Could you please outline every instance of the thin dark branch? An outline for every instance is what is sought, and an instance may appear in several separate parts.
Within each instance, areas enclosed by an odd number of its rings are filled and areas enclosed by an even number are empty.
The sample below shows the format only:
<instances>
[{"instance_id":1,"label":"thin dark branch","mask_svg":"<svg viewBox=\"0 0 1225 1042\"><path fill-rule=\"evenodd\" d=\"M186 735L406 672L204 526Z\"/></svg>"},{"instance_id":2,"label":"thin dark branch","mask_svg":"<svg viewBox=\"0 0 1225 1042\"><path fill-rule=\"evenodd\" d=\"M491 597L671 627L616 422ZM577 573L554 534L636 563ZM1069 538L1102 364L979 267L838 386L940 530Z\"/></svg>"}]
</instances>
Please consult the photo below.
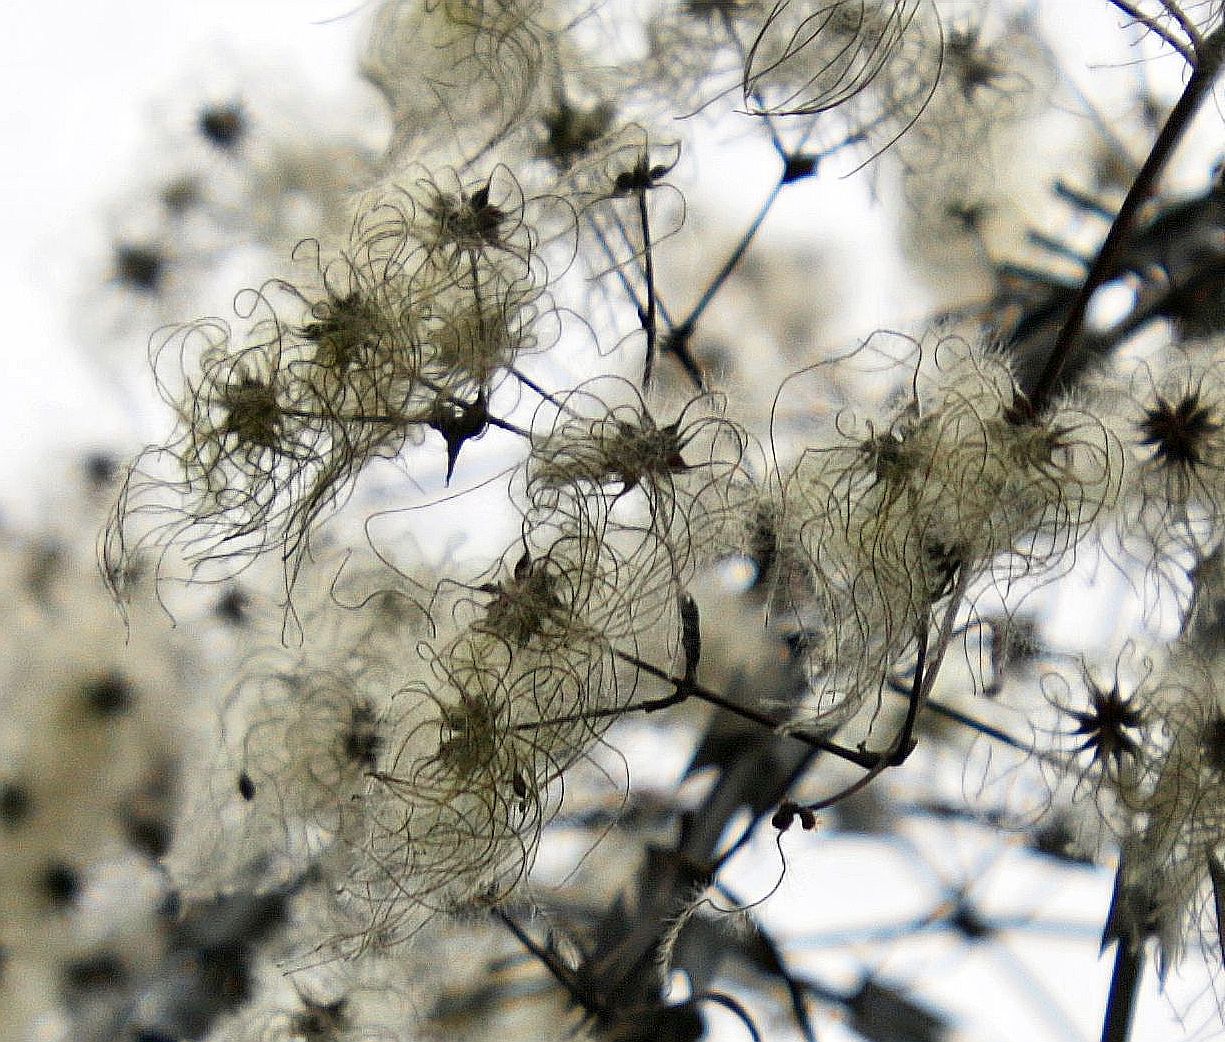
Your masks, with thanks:
<instances>
[{"instance_id":1,"label":"thin dark branch","mask_svg":"<svg viewBox=\"0 0 1225 1042\"><path fill-rule=\"evenodd\" d=\"M1225 57L1225 25L1212 33L1201 50L1200 62L1194 69L1179 99L1167 118L1149 154L1129 190L1085 278L1072 301L1069 310L1031 398L1033 413L1041 413L1055 389L1061 373L1081 334L1089 304L1094 294L1117 270L1118 262L1134 230L1141 208L1155 191L1157 183L1202 104L1210 94Z\"/></svg>"},{"instance_id":2,"label":"thin dark branch","mask_svg":"<svg viewBox=\"0 0 1225 1042\"><path fill-rule=\"evenodd\" d=\"M1163 9L1174 19L1183 30L1197 52L1204 44L1204 38L1195 23L1185 12L1176 0L1158 0Z\"/></svg>"},{"instance_id":3,"label":"thin dark branch","mask_svg":"<svg viewBox=\"0 0 1225 1042\"><path fill-rule=\"evenodd\" d=\"M701 297L683 321L677 326L676 335L680 335L682 330L690 334L706 310L738 265L757 234L787 182L780 178L768 195L734 249L718 272L707 286Z\"/></svg>"},{"instance_id":4,"label":"thin dark branch","mask_svg":"<svg viewBox=\"0 0 1225 1042\"><path fill-rule=\"evenodd\" d=\"M582 985L575 973L563 964L554 953L539 944L506 912L499 908L494 908L492 913L496 919L503 923L524 948L544 966L549 973L584 1011L595 1017L607 1017L607 1011L601 1007Z\"/></svg>"},{"instance_id":5,"label":"thin dark branch","mask_svg":"<svg viewBox=\"0 0 1225 1042\"><path fill-rule=\"evenodd\" d=\"M1053 255L1070 261L1082 269L1087 268L1088 259L1070 246L1056 238L1030 228L1025 235L1029 242Z\"/></svg>"},{"instance_id":6,"label":"thin dark branch","mask_svg":"<svg viewBox=\"0 0 1225 1042\"><path fill-rule=\"evenodd\" d=\"M570 411L558 398L533 379L528 376L515 366L509 366L508 370L512 377L535 393L541 398L548 402L560 411Z\"/></svg>"},{"instance_id":7,"label":"thin dark branch","mask_svg":"<svg viewBox=\"0 0 1225 1042\"><path fill-rule=\"evenodd\" d=\"M1094 214L1108 220L1113 220L1115 213L1099 199L1071 185L1062 179L1057 179L1053 182L1052 189L1056 197L1064 199L1085 212Z\"/></svg>"},{"instance_id":8,"label":"thin dark branch","mask_svg":"<svg viewBox=\"0 0 1225 1042\"><path fill-rule=\"evenodd\" d=\"M754 1042L763 1042L762 1036L747 1011L740 1002L725 994L716 992L705 992L694 996L691 1002L695 1004L705 1001L717 1003L732 1012L743 1023Z\"/></svg>"},{"instance_id":9,"label":"thin dark branch","mask_svg":"<svg viewBox=\"0 0 1225 1042\"><path fill-rule=\"evenodd\" d=\"M644 270L646 301L645 314L640 307L639 314L646 336L646 356L644 362L643 379L642 383L644 390L649 389L656 354L658 334L657 321L657 307L653 252L650 232L649 213L647 202L647 186L639 186L636 193L638 213L643 245Z\"/></svg>"},{"instance_id":10,"label":"thin dark branch","mask_svg":"<svg viewBox=\"0 0 1225 1042\"><path fill-rule=\"evenodd\" d=\"M921 635L917 661L910 694L910 701L905 718L894 739L886 751L878 756L877 760L860 779L829 797L807 804L807 809L814 812L826 809L861 791L872 781L889 767L902 765L914 748L913 731L920 707L925 701L925 673L927 662L927 637L925 633Z\"/></svg>"},{"instance_id":11,"label":"thin dark branch","mask_svg":"<svg viewBox=\"0 0 1225 1042\"><path fill-rule=\"evenodd\" d=\"M603 230L589 213L586 221L609 264L607 271L615 274L629 300L633 302L640 315L645 310L625 269L625 262L618 259ZM673 323L664 302L657 298L656 305L660 317L671 330Z\"/></svg>"},{"instance_id":12,"label":"thin dark branch","mask_svg":"<svg viewBox=\"0 0 1225 1042\"><path fill-rule=\"evenodd\" d=\"M649 699L616 707L583 711L551 717L540 720L522 722L515 725L513 731L529 731L564 724L619 717L636 711L654 712L679 704L692 694L697 694L690 690L690 684L677 680L677 689L673 694L654 699Z\"/></svg>"},{"instance_id":13,"label":"thin dark branch","mask_svg":"<svg viewBox=\"0 0 1225 1042\"><path fill-rule=\"evenodd\" d=\"M700 685L673 676L668 672L628 652L614 650L613 655L649 675L676 686L678 694L699 699L759 725L772 732L781 733L820 751L826 752L866 769L877 769L886 757L879 753L846 748L819 735L796 729L781 730L786 724L745 705L739 704ZM653 708L658 708L683 700L670 695Z\"/></svg>"},{"instance_id":14,"label":"thin dark branch","mask_svg":"<svg viewBox=\"0 0 1225 1042\"><path fill-rule=\"evenodd\" d=\"M1033 745L979 719L971 714L955 708L929 696L923 704L935 714L1033 757L1042 755ZM913 700L914 685L892 677L887 685L890 690L903 697Z\"/></svg>"},{"instance_id":15,"label":"thin dark branch","mask_svg":"<svg viewBox=\"0 0 1225 1042\"><path fill-rule=\"evenodd\" d=\"M919 711L924 701L924 679L927 654L927 637L926 626L919 635L916 665L906 716L902 726L890 750L888 760L890 765L901 766L914 748L913 734Z\"/></svg>"},{"instance_id":16,"label":"thin dark branch","mask_svg":"<svg viewBox=\"0 0 1225 1042\"><path fill-rule=\"evenodd\" d=\"M1132 944L1127 937L1120 937L1117 942L1117 948L1103 1024L1101 1042L1128 1042L1132 1026L1139 985L1143 977L1144 955L1143 942Z\"/></svg>"},{"instance_id":17,"label":"thin dark branch","mask_svg":"<svg viewBox=\"0 0 1225 1042\"><path fill-rule=\"evenodd\" d=\"M1191 32L1187 32L1187 25L1184 17L1175 17L1180 26L1187 34L1189 42L1178 38L1159 18L1143 13L1137 5L1127 0L1107 0L1110 4L1132 19L1133 23L1142 25L1177 51L1190 65L1194 65L1196 60L1195 47L1203 43L1202 39L1192 24Z\"/></svg>"},{"instance_id":18,"label":"thin dark branch","mask_svg":"<svg viewBox=\"0 0 1225 1042\"><path fill-rule=\"evenodd\" d=\"M800 161L780 152L784 165L784 170L729 256L704 290L701 297L681 322L675 325L663 339L661 346L663 350L674 354L699 390L705 388L705 376L689 350L689 343L700 319L742 260L749 247L754 240L785 186L807 174L797 175L795 164ZM815 170L816 160L812 159L810 168Z\"/></svg>"}]
</instances>

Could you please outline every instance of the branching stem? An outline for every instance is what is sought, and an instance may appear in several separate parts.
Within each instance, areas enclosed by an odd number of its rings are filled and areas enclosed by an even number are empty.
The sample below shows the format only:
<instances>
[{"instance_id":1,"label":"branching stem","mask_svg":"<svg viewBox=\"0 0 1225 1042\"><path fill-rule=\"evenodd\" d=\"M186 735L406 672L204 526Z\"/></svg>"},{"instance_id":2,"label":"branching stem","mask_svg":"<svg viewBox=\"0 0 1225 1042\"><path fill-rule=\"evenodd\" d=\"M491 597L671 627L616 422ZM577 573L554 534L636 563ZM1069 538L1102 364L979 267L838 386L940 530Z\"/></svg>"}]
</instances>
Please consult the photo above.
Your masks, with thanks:
<instances>
[{"instance_id":1,"label":"branching stem","mask_svg":"<svg viewBox=\"0 0 1225 1042\"><path fill-rule=\"evenodd\" d=\"M779 732L784 723L750 707L739 704L694 682L673 676L668 672L628 652L613 651L617 658L651 676L676 686L676 694L640 706L648 711L679 703L688 697L694 697L759 725L773 732ZM846 748L819 735L796 729L786 729L783 733L815 749L829 753L869 770L875 769L882 763L882 754Z\"/></svg>"},{"instance_id":2,"label":"branching stem","mask_svg":"<svg viewBox=\"0 0 1225 1042\"><path fill-rule=\"evenodd\" d=\"M1198 53L1198 60L1180 97L1164 123L1150 152L1132 184L1085 278L1077 291L1031 398L1034 414L1040 413L1051 398L1065 364L1075 348L1082 332L1089 304L1097 290L1112 277L1137 223L1141 209L1153 193L1160 178L1203 103L1209 97L1225 57L1225 24L1206 38Z\"/></svg>"},{"instance_id":3,"label":"branching stem","mask_svg":"<svg viewBox=\"0 0 1225 1042\"><path fill-rule=\"evenodd\" d=\"M1194 65L1196 60L1195 50L1203 41L1195 27L1174 5L1163 4L1168 13L1172 15L1187 36L1187 40L1182 40L1169 29L1159 18L1145 14L1132 0L1107 0L1110 4L1129 17L1136 23L1143 26L1178 52L1189 64Z\"/></svg>"}]
</instances>

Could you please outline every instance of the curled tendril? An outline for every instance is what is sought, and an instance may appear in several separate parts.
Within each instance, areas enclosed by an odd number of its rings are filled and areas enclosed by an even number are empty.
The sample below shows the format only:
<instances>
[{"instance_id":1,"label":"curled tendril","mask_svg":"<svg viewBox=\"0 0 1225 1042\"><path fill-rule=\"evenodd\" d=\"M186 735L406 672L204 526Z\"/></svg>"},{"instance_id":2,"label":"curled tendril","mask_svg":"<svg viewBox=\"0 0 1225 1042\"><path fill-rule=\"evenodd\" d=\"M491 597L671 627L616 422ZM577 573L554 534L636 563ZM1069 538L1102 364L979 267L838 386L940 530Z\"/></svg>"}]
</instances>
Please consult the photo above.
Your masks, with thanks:
<instances>
[{"instance_id":1,"label":"curled tendril","mask_svg":"<svg viewBox=\"0 0 1225 1042\"><path fill-rule=\"evenodd\" d=\"M297 252L315 268L314 279L275 281L243 298L242 315L249 327L240 341L222 321L208 320L171 331L152 349L160 390L179 418L169 441L146 449L126 478L104 540L104 566L108 576L122 576L126 560L147 541L177 546L193 569L209 561L242 561L272 545L281 549L293 575L320 520L347 499L360 472L375 458L393 458L432 429L449 433L448 419L486 400L501 371L548 333L541 319L549 310L516 182L496 172L479 189L448 195L424 179L416 186L425 203L402 191L368 201L353 224L348 250L326 254L317 242L304 243ZM450 468L457 448L448 442Z\"/></svg>"},{"instance_id":2,"label":"curled tendril","mask_svg":"<svg viewBox=\"0 0 1225 1042\"><path fill-rule=\"evenodd\" d=\"M779 524L791 549L786 558L804 577L779 584L791 601L781 605L811 637L806 650L816 687L830 686L852 706L879 688L883 670L913 645L933 606L966 581L989 576L1006 583L1061 563L1109 500L1117 481L1118 450L1099 423L1070 405L1061 406L1037 422L1020 423L1015 416L1018 390L1006 357L985 343L941 333L911 344L912 357L887 363L909 387L880 418L862 418L848 407L834 415L831 432L815 441L781 477ZM857 364L865 377L878 378L883 342L836 364Z\"/></svg>"},{"instance_id":3,"label":"curled tendril","mask_svg":"<svg viewBox=\"0 0 1225 1042\"><path fill-rule=\"evenodd\" d=\"M534 99L548 60L554 56L556 28L545 18L547 6L542 0L439 0L423 4L408 0L384 0L377 12L362 63L362 72L383 94L391 108L396 130L394 150L404 152L429 140L432 127L451 127L448 144L470 161L484 154L521 124Z\"/></svg>"},{"instance_id":4,"label":"curled tendril","mask_svg":"<svg viewBox=\"0 0 1225 1042\"><path fill-rule=\"evenodd\" d=\"M814 6L786 1L775 4L749 45L744 64L743 91L747 109L763 116L807 117L836 112L847 128L849 141L866 141L874 137L891 143L913 124L931 99L941 71L943 43L938 16L927 0L834 0Z\"/></svg>"},{"instance_id":5,"label":"curled tendril","mask_svg":"<svg viewBox=\"0 0 1225 1042\"><path fill-rule=\"evenodd\" d=\"M746 432L723 416L719 399L704 395L691 399L670 422L659 422L634 388L616 381L602 381L581 387L561 402L562 409L550 431L535 443L527 468L527 495L533 513L565 517L594 527L627 546L637 546L630 554L660 559L682 586L701 563L733 549L739 513L755 494L751 442Z\"/></svg>"}]
</instances>

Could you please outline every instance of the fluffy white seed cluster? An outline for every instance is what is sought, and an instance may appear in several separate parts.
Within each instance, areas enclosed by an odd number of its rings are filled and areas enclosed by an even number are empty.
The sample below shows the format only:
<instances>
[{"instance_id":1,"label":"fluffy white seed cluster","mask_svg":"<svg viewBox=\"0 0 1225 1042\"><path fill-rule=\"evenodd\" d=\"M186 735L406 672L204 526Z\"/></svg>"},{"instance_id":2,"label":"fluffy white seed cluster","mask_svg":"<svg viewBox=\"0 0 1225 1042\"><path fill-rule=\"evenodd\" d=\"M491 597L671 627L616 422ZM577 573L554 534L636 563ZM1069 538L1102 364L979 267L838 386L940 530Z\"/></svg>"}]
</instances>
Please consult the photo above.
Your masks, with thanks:
<instances>
[{"instance_id":1,"label":"fluffy white seed cluster","mask_svg":"<svg viewBox=\"0 0 1225 1042\"><path fill-rule=\"evenodd\" d=\"M1114 691L1113 706L1094 697L1086 713L1076 716L1112 797L1109 808L1102 806L1122 837L1120 874L1106 935L1135 948L1154 936L1158 940L1159 970L1163 978L1178 961L1196 930L1211 944L1218 943L1217 911L1225 897L1225 699L1220 688L1220 655L1205 657L1185 646L1176 646L1134 691ZM1104 767L1112 756L1116 762L1110 770Z\"/></svg>"},{"instance_id":2,"label":"fluffy white seed cluster","mask_svg":"<svg viewBox=\"0 0 1225 1042\"><path fill-rule=\"evenodd\" d=\"M807 117L837 111L851 138L889 141L916 118L931 96L941 72L942 50L940 24L934 7L925 0L840 0L825 4L782 3L755 17L745 56L743 93L755 111Z\"/></svg>"},{"instance_id":3,"label":"fluffy white seed cluster","mask_svg":"<svg viewBox=\"0 0 1225 1042\"><path fill-rule=\"evenodd\" d=\"M498 141L522 120L534 98L545 71L549 30L559 24L551 0L442 0L436 4L393 0L381 5L372 27L371 42L363 61L363 73L382 91L392 110L398 141L393 151L412 145L419 150L429 135L445 127L460 127L476 154Z\"/></svg>"},{"instance_id":4,"label":"fluffy white seed cluster","mask_svg":"<svg viewBox=\"0 0 1225 1042\"><path fill-rule=\"evenodd\" d=\"M575 538L555 529L551 545L531 545L517 560L455 601L454 612L461 625L420 648L422 670L394 693L386 754L379 757L350 828L343 829L341 886L351 913L364 918L364 936L388 945L413 932L434 913L499 899L509 893L531 865L543 826L558 807L564 771L583 756L635 690L632 680L624 685L613 650L617 639L633 647L633 631L667 626L675 610L654 586L637 588L626 562L595 540Z\"/></svg>"},{"instance_id":5,"label":"fluffy white seed cluster","mask_svg":"<svg viewBox=\"0 0 1225 1042\"><path fill-rule=\"evenodd\" d=\"M818 720L841 721L878 694L890 670L927 634L932 607L986 573L1004 584L1060 561L1114 495L1121 454L1101 424L1069 402L1033 417L1015 383L1006 357L980 339L940 336L919 343L912 358L894 365L910 374L910 388L896 408L871 419L843 409L827 441L806 449L796 464L780 475L776 519L787 547L782 607L804 634L815 699L807 714ZM855 361L871 362L875 345L869 345Z\"/></svg>"},{"instance_id":6,"label":"fluffy white seed cluster","mask_svg":"<svg viewBox=\"0 0 1225 1042\"><path fill-rule=\"evenodd\" d=\"M694 112L738 89L784 165L780 186L815 170L818 117L824 155L850 143L887 147L913 129L914 152L898 149L915 194L931 195L915 175L933 151L975 152L980 134L1022 115L1045 56L1019 20L994 37L976 24L940 23L929 0L833 0L827 3L687 0L646 21L646 56L609 49L606 69L591 68L605 29L595 9L558 0L389 0L380 6L364 70L390 101L396 133L392 157L445 155L446 164L407 165L361 200L344 246L310 240L296 251L308 274L270 282L240 299L241 331L214 319L171 330L154 348L160 388L178 423L167 444L149 448L129 474L105 542L106 573L118 587L147 540L175 544L193 568L276 548L298 576L320 521L348 498L365 467L439 434L445 443L448 480L462 446L495 421L530 444L511 484L520 499L522 534L488 572L437 584L427 610L381 613L400 593L386 590L361 602L380 617L326 638L323 651L250 672L226 706L240 738L218 817L243 833L243 846L215 874L308 890L340 950L384 949L411 936L436 914L496 904L517 890L562 799L568 771L591 755L611 720L693 686L701 640L686 588L702 568L749 541L809 675L810 696L794 722L829 731L864 710L875 721L881 692L951 629L969 592L993 581L999 590L1063 564L1099 516L1117 507L1122 526L1175 553L1218 543L1221 368L1213 353L1160 368L1148 387L1100 385L1092 409L1072 399L1031 406L1005 355L980 334L873 339L853 356L818 366L826 402L857 368L904 386L878 411L846 406L763 490L750 439L712 396L660 401L612 378L557 395L516 369L513 376L542 402L529 428L490 412L506 372L569 317L550 300L580 234L584 263L603 281L620 280L633 330L679 351L719 284L685 322L674 324L657 286L650 247L673 231L651 199L678 161L644 127L661 108L691 99ZM1187 655L1134 695L1093 687L1071 735L1103 808L1126 839L1113 930L1133 945L1154 934L1172 960L1207 885L1220 886L1225 710L1212 666ZM345 1037L355 1029L346 1003L269 992L268 1037ZM982 184L971 177L941 200L942 213L979 229ZM128 687L107 672L71 690L110 714L122 710ZM0 790L0 826L22 810L12 787ZM1127 403L1105 422L1094 415L1109 400ZM81 738L91 771L101 740ZM794 149L782 118L802 117Z\"/></svg>"},{"instance_id":7,"label":"fluffy white seed cluster","mask_svg":"<svg viewBox=\"0 0 1225 1042\"><path fill-rule=\"evenodd\" d=\"M1209 341L1168 348L1126 370L1114 370L1100 375L1094 386L1098 409L1127 449L1127 465L1117 516L1117 526L1122 544L1144 559L1169 558L1214 547L1225 534L1225 343Z\"/></svg>"},{"instance_id":8,"label":"fluffy white seed cluster","mask_svg":"<svg viewBox=\"0 0 1225 1042\"><path fill-rule=\"evenodd\" d=\"M636 388L622 381L601 380L581 386L563 399L561 413L546 434L536 440L526 469L527 493L533 512L595 526L623 545L644 571L652 567L670 575L678 591L699 567L730 549L734 521L753 500L760 467L752 457L752 443L746 431L724 417L720 400L702 395L674 409L674 418L667 422L658 421Z\"/></svg>"},{"instance_id":9,"label":"fluffy white seed cluster","mask_svg":"<svg viewBox=\"0 0 1225 1042\"><path fill-rule=\"evenodd\" d=\"M364 200L346 250L330 254L316 244L303 247L316 272L303 283L276 281L241 301L250 328L241 338L220 320L206 320L173 331L153 348L161 393L177 412L178 426L167 444L146 449L124 483L104 547L107 572L116 577L144 540L178 544L189 564L236 558L276 545L290 561L299 559L318 520L348 496L359 473L374 458L395 456L433 430L446 441L449 474L462 441L485 430L485 403L499 374L521 353L538 345L545 274L537 262L534 237L517 183L501 168L482 181L439 180L422 173L409 188L391 188Z\"/></svg>"},{"instance_id":10,"label":"fluffy white seed cluster","mask_svg":"<svg viewBox=\"0 0 1225 1042\"><path fill-rule=\"evenodd\" d=\"M363 61L363 73L380 89L390 105L395 128L391 154L410 157L442 152L452 161L469 164L497 156L513 162L532 194L561 196L579 208L612 193L617 174L630 167L648 134L643 128L666 119L655 88L640 90L640 57L625 46L625 23L608 21L599 7L563 0L448 0L438 3L386 0L378 10Z\"/></svg>"},{"instance_id":11,"label":"fluffy white seed cluster","mask_svg":"<svg viewBox=\"0 0 1225 1042\"><path fill-rule=\"evenodd\" d=\"M442 585L433 610L438 620L449 603L452 625L420 648L423 670L394 693L387 746L342 835L341 891L351 914L363 917L365 938L393 944L437 912L501 899L511 892L532 864L542 827L558 808L567 770L585 757L611 721L639 700L668 692L632 668L641 659L669 672L680 651L679 596L701 563L727 545L734 525L728 489L747 484L744 435L701 398L661 425L630 385L611 380L606 387L590 385L560 401L555 426L534 444L527 471L523 534L491 576L463 586ZM603 397L620 391L622 405L607 405Z\"/></svg>"}]
</instances>

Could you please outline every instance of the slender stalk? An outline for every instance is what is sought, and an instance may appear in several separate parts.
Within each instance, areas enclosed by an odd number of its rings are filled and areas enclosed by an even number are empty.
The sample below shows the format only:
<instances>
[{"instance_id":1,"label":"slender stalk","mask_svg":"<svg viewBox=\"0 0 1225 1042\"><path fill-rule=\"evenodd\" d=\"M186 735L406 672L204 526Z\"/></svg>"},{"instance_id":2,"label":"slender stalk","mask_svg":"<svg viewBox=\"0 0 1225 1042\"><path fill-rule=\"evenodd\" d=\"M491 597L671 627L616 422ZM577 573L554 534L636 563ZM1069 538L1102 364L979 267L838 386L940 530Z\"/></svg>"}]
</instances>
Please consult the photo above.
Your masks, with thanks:
<instances>
[{"instance_id":1,"label":"slender stalk","mask_svg":"<svg viewBox=\"0 0 1225 1042\"><path fill-rule=\"evenodd\" d=\"M1071 303L1066 317L1031 398L1033 413L1040 413L1052 396L1064 366L1080 338L1089 304L1097 290L1112 277L1135 229L1142 206L1148 201L1181 140L1185 136L1201 106L1209 96L1225 58L1225 26L1221 26L1205 40L1196 65L1180 97L1164 123L1150 152L1130 188L1087 274Z\"/></svg>"},{"instance_id":2,"label":"slender stalk","mask_svg":"<svg viewBox=\"0 0 1225 1042\"><path fill-rule=\"evenodd\" d=\"M1052 186L1053 193L1058 197L1064 199L1084 211L1109 220L1113 220L1115 213L1098 199L1076 188L1062 179L1056 179Z\"/></svg>"},{"instance_id":3,"label":"slender stalk","mask_svg":"<svg viewBox=\"0 0 1225 1042\"><path fill-rule=\"evenodd\" d=\"M508 371L514 379L534 392L542 399L557 408L559 412L563 411L575 415L568 407L553 394L547 390L538 382L530 377L515 366L509 366Z\"/></svg>"},{"instance_id":4,"label":"slender stalk","mask_svg":"<svg viewBox=\"0 0 1225 1042\"><path fill-rule=\"evenodd\" d=\"M1178 23L1197 52L1204 45L1204 39L1198 28L1176 0L1158 0L1163 9Z\"/></svg>"},{"instance_id":5,"label":"slender stalk","mask_svg":"<svg viewBox=\"0 0 1225 1042\"><path fill-rule=\"evenodd\" d=\"M1024 753L1034 754L1035 750L1030 744L1014 737L1005 732L952 707L946 705L934 699L928 698L926 705L934 713L958 724Z\"/></svg>"},{"instance_id":6,"label":"slender stalk","mask_svg":"<svg viewBox=\"0 0 1225 1042\"><path fill-rule=\"evenodd\" d=\"M784 723L749 707L739 704L693 682L673 676L668 672L630 653L614 650L613 654L619 659L649 675L677 686L677 694L684 692L685 697L694 697L777 733ZM879 753L849 749L810 732L789 729L782 733L813 748L833 755L870 770L878 768L887 757ZM667 698L652 706L661 709L664 704L676 704Z\"/></svg>"},{"instance_id":7,"label":"slender stalk","mask_svg":"<svg viewBox=\"0 0 1225 1042\"><path fill-rule=\"evenodd\" d=\"M913 732L920 708L924 700L924 680L927 655L927 636L925 628L919 637L915 674L906 715L902 726L891 748L888 758L890 765L900 766L914 748Z\"/></svg>"},{"instance_id":8,"label":"slender stalk","mask_svg":"<svg viewBox=\"0 0 1225 1042\"><path fill-rule=\"evenodd\" d=\"M1110 4L1132 19L1134 23L1142 25L1151 32L1177 51L1188 63L1194 65L1196 58L1194 46L1203 42L1192 24L1189 30L1185 16L1175 18L1191 43L1181 39L1176 35L1156 17L1148 15L1141 11L1137 5L1127 0L1107 0Z\"/></svg>"},{"instance_id":9,"label":"slender stalk","mask_svg":"<svg viewBox=\"0 0 1225 1042\"><path fill-rule=\"evenodd\" d=\"M522 722L515 725L513 730L527 732L564 724L620 717L633 712L643 711L648 713L658 711L681 703L690 695L682 682L677 681L677 691L670 695L655 699L651 699L616 707L582 711L550 717L546 719Z\"/></svg>"},{"instance_id":10,"label":"slender stalk","mask_svg":"<svg viewBox=\"0 0 1225 1042\"><path fill-rule=\"evenodd\" d=\"M546 968L549 973L566 991L577 1004L592 1016L599 1018L608 1017L608 1011L594 999L582 985L572 970L562 964L553 953L539 944L506 912L499 908L493 908L493 916L501 921L521 945Z\"/></svg>"},{"instance_id":11,"label":"slender stalk","mask_svg":"<svg viewBox=\"0 0 1225 1042\"><path fill-rule=\"evenodd\" d=\"M1103 1024L1101 1042L1129 1042L1139 985L1143 977L1144 951L1142 942L1133 946L1125 938L1119 938Z\"/></svg>"},{"instance_id":12,"label":"slender stalk","mask_svg":"<svg viewBox=\"0 0 1225 1042\"><path fill-rule=\"evenodd\" d=\"M780 178L768 195L734 249L718 272L705 289L701 297L675 331L675 336L690 335L694 327L738 265L757 234L780 194L786 182Z\"/></svg>"},{"instance_id":13,"label":"slender stalk","mask_svg":"<svg viewBox=\"0 0 1225 1042\"><path fill-rule=\"evenodd\" d=\"M651 239L646 186L640 186L636 191L638 212L643 244L644 269L646 300L645 313L640 309L640 318L646 334L646 351L642 384L645 391L650 385L657 348L658 331L657 326L657 311L653 251Z\"/></svg>"}]
</instances>

